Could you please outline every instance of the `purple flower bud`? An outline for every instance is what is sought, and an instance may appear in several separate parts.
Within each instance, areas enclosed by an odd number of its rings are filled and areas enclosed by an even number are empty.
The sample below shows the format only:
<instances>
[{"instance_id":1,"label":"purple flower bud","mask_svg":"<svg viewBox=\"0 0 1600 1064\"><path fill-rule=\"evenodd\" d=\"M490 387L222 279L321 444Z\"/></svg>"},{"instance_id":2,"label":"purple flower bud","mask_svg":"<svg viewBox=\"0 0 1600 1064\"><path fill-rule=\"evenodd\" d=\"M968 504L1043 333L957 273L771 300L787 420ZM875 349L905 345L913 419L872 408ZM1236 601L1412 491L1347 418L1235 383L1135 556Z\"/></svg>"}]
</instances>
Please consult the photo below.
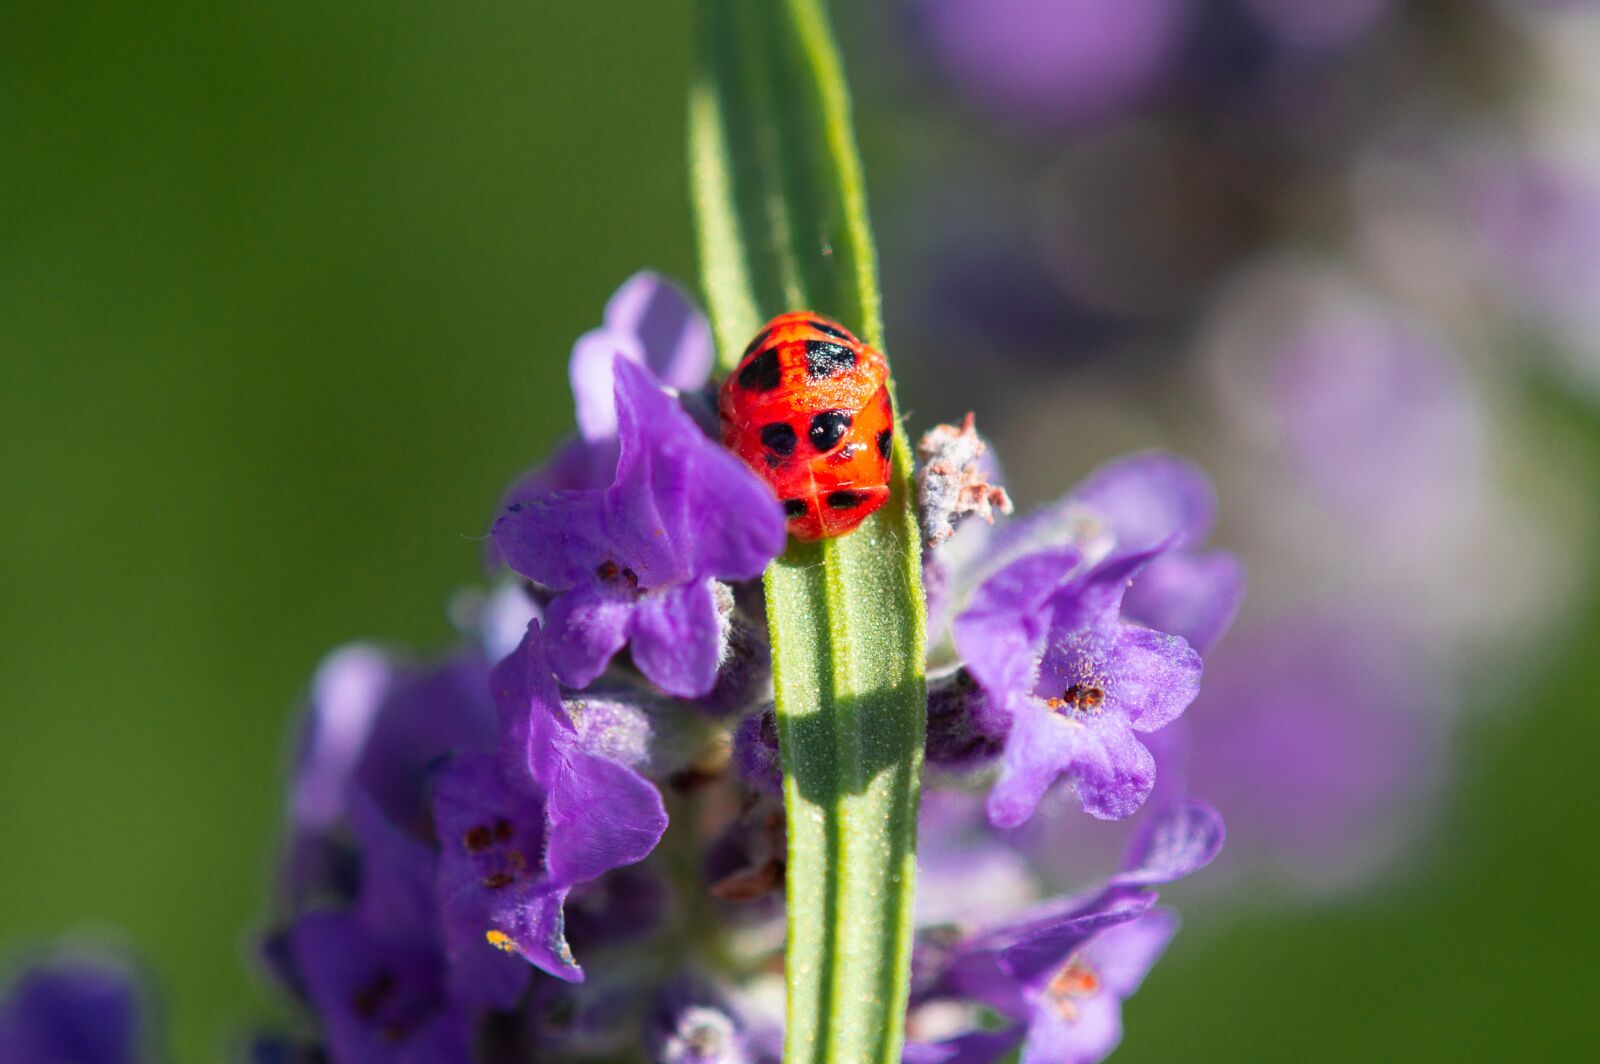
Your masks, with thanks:
<instances>
[{"instance_id":1,"label":"purple flower bud","mask_svg":"<svg viewBox=\"0 0 1600 1064\"><path fill-rule=\"evenodd\" d=\"M930 764L955 768L968 767L992 760L1002 752L1010 725L1010 715L1001 709L965 668L946 675L930 679L928 685L928 710L925 757Z\"/></svg>"},{"instance_id":2,"label":"purple flower bud","mask_svg":"<svg viewBox=\"0 0 1600 1064\"><path fill-rule=\"evenodd\" d=\"M129 1064L146 1059L140 997L133 974L125 966L109 957L61 954L22 971L0 996L0 1060L27 1064Z\"/></svg>"},{"instance_id":3,"label":"purple flower bud","mask_svg":"<svg viewBox=\"0 0 1600 1064\"><path fill-rule=\"evenodd\" d=\"M439 936L439 918L433 890L435 856L428 847L391 827L374 802L361 797L355 802L354 818L362 856L361 889L353 911L318 910L299 917L289 931L289 951L294 969L323 1025L329 1047L336 1060L354 1062L413 1061L466 1062L470 1060L470 1028L467 1014L450 1001L446 987L446 963Z\"/></svg>"},{"instance_id":4,"label":"purple flower bud","mask_svg":"<svg viewBox=\"0 0 1600 1064\"><path fill-rule=\"evenodd\" d=\"M783 775L775 710L770 706L748 715L740 721L733 735L733 760L740 778L754 790L781 799Z\"/></svg>"},{"instance_id":5,"label":"purple flower bud","mask_svg":"<svg viewBox=\"0 0 1600 1064\"><path fill-rule=\"evenodd\" d=\"M648 678L670 693L686 697L702 696L713 688L726 639L728 614L713 587L714 580L752 580L783 548L786 536L782 511L769 490L731 454L706 437L672 398L662 391L646 369L620 359L614 366L621 453L612 485L608 489L559 492L514 505L496 522L492 535L511 568L560 593L547 607L549 657L558 675L567 686L582 688L594 680L624 644L632 643L633 661Z\"/></svg>"}]
</instances>

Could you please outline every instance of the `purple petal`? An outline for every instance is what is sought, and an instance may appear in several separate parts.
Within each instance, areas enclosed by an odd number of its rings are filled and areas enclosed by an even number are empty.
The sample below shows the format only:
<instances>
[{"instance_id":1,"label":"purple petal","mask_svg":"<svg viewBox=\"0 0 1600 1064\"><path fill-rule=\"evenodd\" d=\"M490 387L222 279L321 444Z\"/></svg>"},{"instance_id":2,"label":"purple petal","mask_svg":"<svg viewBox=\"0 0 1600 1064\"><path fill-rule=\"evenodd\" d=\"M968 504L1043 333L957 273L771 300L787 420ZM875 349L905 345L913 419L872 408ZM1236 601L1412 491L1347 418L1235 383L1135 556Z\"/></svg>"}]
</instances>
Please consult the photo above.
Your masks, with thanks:
<instances>
[{"instance_id":1,"label":"purple petal","mask_svg":"<svg viewBox=\"0 0 1600 1064\"><path fill-rule=\"evenodd\" d=\"M582 335L575 344L569 365L569 373L579 431L585 441L594 442L614 439L618 433L614 396L614 362L622 357L637 362L642 361L642 353L635 338L604 329L598 329Z\"/></svg>"},{"instance_id":2,"label":"purple petal","mask_svg":"<svg viewBox=\"0 0 1600 1064\"><path fill-rule=\"evenodd\" d=\"M1134 992L1175 931L1177 918L1167 910L1151 909L1134 919L1105 928L1088 941L1073 961L1095 980L1093 989L1084 994L1068 993L1058 1001L1047 986L1041 986L1034 1004L1022 1060L1053 1064L1092 1064L1106 1058L1121 1042L1121 1001Z\"/></svg>"},{"instance_id":3,"label":"purple petal","mask_svg":"<svg viewBox=\"0 0 1600 1064\"><path fill-rule=\"evenodd\" d=\"M1074 791L1086 812L1100 819L1122 819L1135 813L1148 797L1154 785L1155 766L1153 757L1131 730L1109 723L1103 727L1078 729L1078 737L1070 768Z\"/></svg>"},{"instance_id":4,"label":"purple petal","mask_svg":"<svg viewBox=\"0 0 1600 1064\"><path fill-rule=\"evenodd\" d=\"M336 650L323 661L313 679L311 697L291 786L292 813L298 825L311 830L327 830L345 814L349 781L364 750L378 712L395 679L396 669L388 654L373 646L353 645Z\"/></svg>"},{"instance_id":5,"label":"purple petal","mask_svg":"<svg viewBox=\"0 0 1600 1064\"><path fill-rule=\"evenodd\" d=\"M1108 703L1113 700L1125 710L1132 725L1137 731L1152 732L1172 722L1199 694L1202 666L1199 654L1179 637L1131 624L1122 624L1111 641L1107 669L1114 680L1107 692Z\"/></svg>"},{"instance_id":6,"label":"purple petal","mask_svg":"<svg viewBox=\"0 0 1600 1064\"><path fill-rule=\"evenodd\" d=\"M1165 541L1173 548L1197 545L1205 540L1215 523L1217 506L1214 487L1206 474L1191 462L1170 454L1148 452L1119 459L1100 467L1072 492L1071 499L1097 512L1113 526L1120 548L1148 547Z\"/></svg>"},{"instance_id":7,"label":"purple petal","mask_svg":"<svg viewBox=\"0 0 1600 1064\"><path fill-rule=\"evenodd\" d=\"M685 390L702 387L709 373L713 351L708 323L673 286L654 273L642 272L625 281L607 305L604 326L583 335L574 346L569 371L580 432L585 440L593 442L616 438L618 426L614 401L614 364L618 357L647 366L669 386Z\"/></svg>"},{"instance_id":8,"label":"purple petal","mask_svg":"<svg viewBox=\"0 0 1600 1064\"><path fill-rule=\"evenodd\" d=\"M1224 825L1220 814L1210 806L1197 801L1188 801L1147 821L1134 841L1123 871L1109 880L1108 885L1118 887L1145 887L1174 882L1209 864L1221 850L1225 837Z\"/></svg>"},{"instance_id":9,"label":"purple petal","mask_svg":"<svg viewBox=\"0 0 1600 1064\"><path fill-rule=\"evenodd\" d=\"M527 984L525 966L508 960L501 951L514 951L553 974L566 978L576 969L567 951L553 948L546 910L551 892L542 859L548 840L544 807L536 794L509 783L502 772L503 761L489 754L459 755L436 773L433 801L440 852L437 892L442 906L445 951L449 959L453 993L461 1001L501 1008L511 1006Z\"/></svg>"},{"instance_id":10,"label":"purple petal","mask_svg":"<svg viewBox=\"0 0 1600 1064\"><path fill-rule=\"evenodd\" d=\"M564 707L546 655L546 641L538 621L529 624L518 647L491 671L490 684L500 719L499 757L504 773L515 780L529 775L541 783L553 779L559 768L563 751L576 742L577 732Z\"/></svg>"},{"instance_id":11,"label":"purple petal","mask_svg":"<svg viewBox=\"0 0 1600 1064\"><path fill-rule=\"evenodd\" d=\"M1040 707L1025 707L1016 715L1002 760L1001 774L988 795L986 810L990 823L999 828L1014 828L1031 817L1045 793L1072 760L1074 743L1070 725Z\"/></svg>"},{"instance_id":12,"label":"purple petal","mask_svg":"<svg viewBox=\"0 0 1600 1064\"><path fill-rule=\"evenodd\" d=\"M1245 592L1245 571L1241 559L1227 551L1213 551L1202 553L1171 552L1152 559L1128 591L1122 606L1125 616L1157 630L1180 636L1203 655L1225 633L1237 614Z\"/></svg>"},{"instance_id":13,"label":"purple petal","mask_svg":"<svg viewBox=\"0 0 1600 1064\"><path fill-rule=\"evenodd\" d=\"M1079 911L1052 923L1034 924L1020 940L1000 952L998 962L1000 969L1015 980L1030 986L1046 982L1074 953L1108 929L1137 918L1154 904L1154 894L1119 894L1114 892Z\"/></svg>"},{"instance_id":14,"label":"purple petal","mask_svg":"<svg viewBox=\"0 0 1600 1064\"><path fill-rule=\"evenodd\" d=\"M487 665L479 653L463 650L433 668L405 678L391 692L374 723L353 782L372 796L392 824L422 839L429 834L426 789L429 770L441 757L455 750L485 750L495 744L495 713L486 683Z\"/></svg>"},{"instance_id":15,"label":"purple petal","mask_svg":"<svg viewBox=\"0 0 1600 1064\"><path fill-rule=\"evenodd\" d=\"M608 494L608 515L613 532L646 588L710 575L727 580L753 579L784 549L787 534L781 507L768 487L728 450L707 438L676 401L662 391L647 371L627 363L617 367L617 405L623 449L615 484Z\"/></svg>"},{"instance_id":16,"label":"purple petal","mask_svg":"<svg viewBox=\"0 0 1600 1064\"><path fill-rule=\"evenodd\" d=\"M435 871L435 855L429 847L404 834L391 825L371 799L360 793L354 800L352 814L362 860L359 914L365 925L372 928L383 928L389 937L425 940L432 936L436 914L433 886Z\"/></svg>"},{"instance_id":17,"label":"purple petal","mask_svg":"<svg viewBox=\"0 0 1600 1064\"><path fill-rule=\"evenodd\" d=\"M1103 993L1108 997L1123 998L1133 995L1179 928L1178 915L1169 909L1154 907L1135 920L1109 929L1094 939L1085 950L1085 957L1100 978Z\"/></svg>"},{"instance_id":18,"label":"purple petal","mask_svg":"<svg viewBox=\"0 0 1600 1064\"><path fill-rule=\"evenodd\" d=\"M592 879L614 868L642 860L655 848L666 828L667 818L660 794L655 787L630 769L590 754L570 753L561 773L550 784L548 817L550 841L546 861L552 880L566 886Z\"/></svg>"},{"instance_id":19,"label":"purple petal","mask_svg":"<svg viewBox=\"0 0 1600 1064\"><path fill-rule=\"evenodd\" d=\"M614 656L627 642L638 605L634 597L625 590L591 584L571 590L553 600L546 609L546 621L549 631L545 643L550 665L563 684L576 689L587 687L601 674Z\"/></svg>"},{"instance_id":20,"label":"purple petal","mask_svg":"<svg viewBox=\"0 0 1600 1064\"><path fill-rule=\"evenodd\" d=\"M502 495L502 508L555 492L586 490L603 490L613 480L619 448L615 438L592 442L575 435L570 435L557 442L551 455L544 463L524 473Z\"/></svg>"},{"instance_id":21,"label":"purple petal","mask_svg":"<svg viewBox=\"0 0 1600 1064\"><path fill-rule=\"evenodd\" d=\"M1115 623L1131 581L1140 574L1147 564L1166 549L1165 544L1131 550L1118 549L1088 569L1076 574L1067 585L1058 590L1051 601L1050 628L1056 633L1092 629L1107 629Z\"/></svg>"},{"instance_id":22,"label":"purple petal","mask_svg":"<svg viewBox=\"0 0 1600 1064\"><path fill-rule=\"evenodd\" d=\"M1081 558L1075 547L1065 547L1029 555L1007 566L980 585L969 606L953 623L955 643L969 670L989 692L999 699L1031 687L1035 667L1048 631L1049 615L1044 606Z\"/></svg>"},{"instance_id":23,"label":"purple petal","mask_svg":"<svg viewBox=\"0 0 1600 1064\"><path fill-rule=\"evenodd\" d=\"M584 973L575 960L566 940L563 910L568 893L567 889L545 889L530 895L517 907L504 913L502 922L497 927L510 941L500 940L496 948L504 950L514 942L517 954L542 971L566 982L575 983L584 981Z\"/></svg>"},{"instance_id":24,"label":"purple petal","mask_svg":"<svg viewBox=\"0 0 1600 1064\"><path fill-rule=\"evenodd\" d=\"M1016 827L1028 819L1051 784L1062 774L1067 774L1085 811L1100 819L1122 819L1137 811L1153 788L1155 770L1154 759L1129 728L1110 712L1082 720L1066 716L1033 704L1018 712L1002 761L1002 773L987 801L988 820L998 828Z\"/></svg>"},{"instance_id":25,"label":"purple petal","mask_svg":"<svg viewBox=\"0 0 1600 1064\"><path fill-rule=\"evenodd\" d=\"M1095 1064L1109 1056L1121 1040L1120 1001L1102 992L1080 1001L1074 1001L1075 1014L1069 1019L1053 1001L1043 1001L1034 1009L1019 1064Z\"/></svg>"},{"instance_id":26,"label":"purple petal","mask_svg":"<svg viewBox=\"0 0 1600 1064\"><path fill-rule=\"evenodd\" d=\"M498 552L509 568L546 586L560 591L593 582L599 563L622 555L622 548L607 535L603 492L576 490L555 492L512 504L492 526L491 536Z\"/></svg>"},{"instance_id":27,"label":"purple petal","mask_svg":"<svg viewBox=\"0 0 1600 1064\"><path fill-rule=\"evenodd\" d=\"M470 1059L468 1024L464 1013L449 1007L443 997L440 958L428 947L387 942L349 915L321 912L301 917L290 930L291 947L314 1008L321 1020L333 1059L352 1064L427 1064L466 1064Z\"/></svg>"},{"instance_id":28,"label":"purple petal","mask_svg":"<svg viewBox=\"0 0 1600 1064\"><path fill-rule=\"evenodd\" d=\"M683 391L698 389L707 384L714 356L714 348L709 323L677 286L651 271L641 271L625 281L608 303L605 313L606 328L636 336L644 354L643 362L668 386Z\"/></svg>"},{"instance_id":29,"label":"purple petal","mask_svg":"<svg viewBox=\"0 0 1600 1064\"><path fill-rule=\"evenodd\" d=\"M716 682L724 634L712 582L708 579L685 586L647 594L639 600L632 628L632 650L634 662L645 676L667 693L689 699L709 694Z\"/></svg>"}]
</instances>

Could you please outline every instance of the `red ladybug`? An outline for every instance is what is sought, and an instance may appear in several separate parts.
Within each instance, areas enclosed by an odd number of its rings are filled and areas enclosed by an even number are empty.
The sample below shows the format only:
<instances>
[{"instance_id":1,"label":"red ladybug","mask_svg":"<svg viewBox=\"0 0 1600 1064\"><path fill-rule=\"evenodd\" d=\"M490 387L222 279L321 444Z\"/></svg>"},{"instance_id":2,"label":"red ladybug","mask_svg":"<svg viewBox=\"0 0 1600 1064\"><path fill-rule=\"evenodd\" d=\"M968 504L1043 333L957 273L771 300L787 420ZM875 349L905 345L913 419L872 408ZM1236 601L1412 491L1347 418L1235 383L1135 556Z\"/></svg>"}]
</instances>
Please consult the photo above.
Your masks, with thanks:
<instances>
[{"instance_id":1,"label":"red ladybug","mask_svg":"<svg viewBox=\"0 0 1600 1064\"><path fill-rule=\"evenodd\" d=\"M887 500L894 424L887 363L881 353L862 343L837 323L809 311L796 311L773 318L748 345L737 367L720 386L719 405L724 443L769 484L784 505L790 531L800 540L815 540L841 535L851 531Z\"/></svg>"}]
</instances>

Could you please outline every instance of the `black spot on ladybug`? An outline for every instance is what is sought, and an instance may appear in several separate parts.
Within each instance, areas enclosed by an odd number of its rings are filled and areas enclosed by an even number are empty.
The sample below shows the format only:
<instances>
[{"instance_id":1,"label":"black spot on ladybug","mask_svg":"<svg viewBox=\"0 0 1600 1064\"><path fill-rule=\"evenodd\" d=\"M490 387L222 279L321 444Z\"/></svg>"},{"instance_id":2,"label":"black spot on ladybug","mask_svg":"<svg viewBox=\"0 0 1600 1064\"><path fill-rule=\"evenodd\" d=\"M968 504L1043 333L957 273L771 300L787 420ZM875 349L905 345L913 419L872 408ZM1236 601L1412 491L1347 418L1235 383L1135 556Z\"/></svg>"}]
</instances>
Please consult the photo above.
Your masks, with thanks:
<instances>
[{"instance_id":1,"label":"black spot on ladybug","mask_svg":"<svg viewBox=\"0 0 1600 1064\"><path fill-rule=\"evenodd\" d=\"M826 341L806 340L807 373L811 379L822 379L830 377L854 367L856 363L856 354L849 347Z\"/></svg>"},{"instance_id":2,"label":"black spot on ladybug","mask_svg":"<svg viewBox=\"0 0 1600 1064\"><path fill-rule=\"evenodd\" d=\"M776 349L768 349L750 360L739 372L737 377L738 385L747 390L762 392L770 391L778 387L781 377L781 370Z\"/></svg>"},{"instance_id":3,"label":"black spot on ladybug","mask_svg":"<svg viewBox=\"0 0 1600 1064\"><path fill-rule=\"evenodd\" d=\"M892 429L886 429L879 432L876 439L877 449L880 455L886 458L889 456L892 445L893 433Z\"/></svg>"},{"instance_id":4,"label":"black spot on ladybug","mask_svg":"<svg viewBox=\"0 0 1600 1064\"><path fill-rule=\"evenodd\" d=\"M771 329L765 329L759 333L747 346L742 354L741 358L747 357L762 346L770 336L772 331Z\"/></svg>"},{"instance_id":5,"label":"black spot on ladybug","mask_svg":"<svg viewBox=\"0 0 1600 1064\"><path fill-rule=\"evenodd\" d=\"M811 443L819 453L824 453L835 447L852 424L852 416L849 412L841 410L831 410L816 414L811 421L808 434Z\"/></svg>"},{"instance_id":6,"label":"black spot on ladybug","mask_svg":"<svg viewBox=\"0 0 1600 1064\"><path fill-rule=\"evenodd\" d=\"M811 319L805 323L812 328L827 335L849 342L855 340L849 333L838 327L821 320Z\"/></svg>"},{"instance_id":7,"label":"black spot on ladybug","mask_svg":"<svg viewBox=\"0 0 1600 1064\"><path fill-rule=\"evenodd\" d=\"M861 503L863 496L858 492L847 490L838 490L827 495L826 502L831 509L838 510L848 510L853 509Z\"/></svg>"},{"instance_id":8,"label":"black spot on ladybug","mask_svg":"<svg viewBox=\"0 0 1600 1064\"><path fill-rule=\"evenodd\" d=\"M786 516L792 518L805 516L807 510L807 505L805 501L801 499L788 499L783 501L783 505Z\"/></svg>"},{"instance_id":9,"label":"black spot on ladybug","mask_svg":"<svg viewBox=\"0 0 1600 1064\"><path fill-rule=\"evenodd\" d=\"M797 435L792 427L784 422L774 422L761 427L760 438L764 447L778 455L786 457L793 454L798 442Z\"/></svg>"}]
</instances>

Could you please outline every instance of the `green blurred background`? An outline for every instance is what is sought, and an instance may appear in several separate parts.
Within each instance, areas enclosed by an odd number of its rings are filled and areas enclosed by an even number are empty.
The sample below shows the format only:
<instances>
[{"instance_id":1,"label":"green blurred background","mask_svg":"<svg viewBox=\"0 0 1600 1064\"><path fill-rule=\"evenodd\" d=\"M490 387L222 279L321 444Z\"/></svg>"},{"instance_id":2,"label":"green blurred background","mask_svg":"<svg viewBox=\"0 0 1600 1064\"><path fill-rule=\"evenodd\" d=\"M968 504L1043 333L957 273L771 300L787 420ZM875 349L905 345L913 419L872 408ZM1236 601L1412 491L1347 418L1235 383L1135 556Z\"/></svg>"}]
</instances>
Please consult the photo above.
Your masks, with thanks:
<instances>
[{"instance_id":1,"label":"green blurred background","mask_svg":"<svg viewBox=\"0 0 1600 1064\"><path fill-rule=\"evenodd\" d=\"M23 948L65 932L119 929L146 956L164 995L168 1036L181 1061L216 1059L240 1024L274 1007L244 963L276 826L285 736L303 683L327 647L366 635L424 646L446 639L445 601L479 574L479 537L505 483L569 426L565 355L619 281L645 264L686 279L694 267L682 161L682 95L689 64L688 5L621 1L578 5L499 3L401 11L380 5L10 5L0 17L0 414L4 503L0 557L0 948ZM1590 762L1600 748L1600 595L1512 704L1483 714L1456 750L1458 789L1426 863L1348 901L1194 921L1129 1010L1123 1060L1586 1059L1600 1041L1600 983L1589 964L1600 945L1600 818ZM1547 395L1538 402L1592 469L1600 447L1594 412ZM880 198L905 160L877 160L869 120L863 150Z\"/></svg>"}]
</instances>

